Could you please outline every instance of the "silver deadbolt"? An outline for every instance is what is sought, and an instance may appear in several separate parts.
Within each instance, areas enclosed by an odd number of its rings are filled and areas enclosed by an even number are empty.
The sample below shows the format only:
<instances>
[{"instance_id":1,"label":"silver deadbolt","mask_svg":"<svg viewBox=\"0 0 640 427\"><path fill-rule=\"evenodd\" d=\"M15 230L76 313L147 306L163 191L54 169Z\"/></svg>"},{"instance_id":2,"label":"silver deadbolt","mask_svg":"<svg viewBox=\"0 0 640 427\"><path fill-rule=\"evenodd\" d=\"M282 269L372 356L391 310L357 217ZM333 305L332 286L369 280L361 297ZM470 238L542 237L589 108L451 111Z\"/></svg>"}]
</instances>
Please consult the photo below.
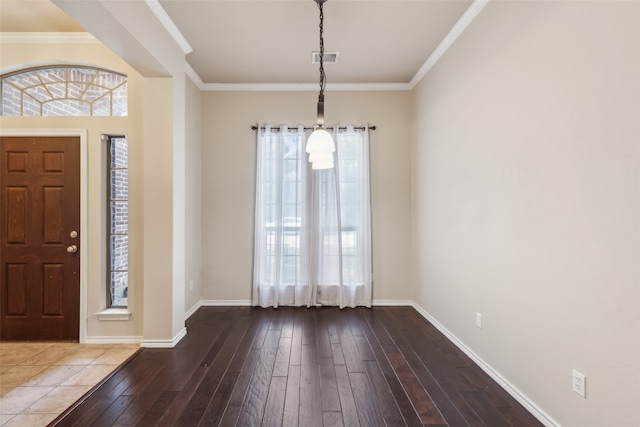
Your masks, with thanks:
<instances>
[{"instance_id":1,"label":"silver deadbolt","mask_svg":"<svg viewBox=\"0 0 640 427\"><path fill-rule=\"evenodd\" d=\"M74 230L70 232L70 237L72 238L76 238L78 235L77 231Z\"/></svg>"},{"instance_id":2,"label":"silver deadbolt","mask_svg":"<svg viewBox=\"0 0 640 427\"><path fill-rule=\"evenodd\" d=\"M67 252L69 253L73 253L77 252L78 249L76 245L72 245L67 247Z\"/></svg>"}]
</instances>

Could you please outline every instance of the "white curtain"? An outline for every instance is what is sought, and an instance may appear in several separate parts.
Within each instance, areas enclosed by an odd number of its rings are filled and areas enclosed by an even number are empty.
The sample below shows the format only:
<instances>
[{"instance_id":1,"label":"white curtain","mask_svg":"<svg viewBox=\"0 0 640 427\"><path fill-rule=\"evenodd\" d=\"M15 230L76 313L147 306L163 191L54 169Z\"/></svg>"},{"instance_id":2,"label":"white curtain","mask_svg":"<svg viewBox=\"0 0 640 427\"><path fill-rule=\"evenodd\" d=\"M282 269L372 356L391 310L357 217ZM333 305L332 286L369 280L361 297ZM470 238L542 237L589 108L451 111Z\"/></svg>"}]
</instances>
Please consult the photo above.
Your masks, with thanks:
<instances>
[{"instance_id":1,"label":"white curtain","mask_svg":"<svg viewBox=\"0 0 640 427\"><path fill-rule=\"evenodd\" d=\"M276 307L280 305L311 306L319 304L343 307L371 306L371 237L369 167L369 131L366 126L359 128L334 126L333 136L336 144L335 168L323 170L312 170L305 151L307 133L302 126L292 127L283 124L274 129L265 124L257 132L256 194L253 304L265 307Z\"/></svg>"}]
</instances>

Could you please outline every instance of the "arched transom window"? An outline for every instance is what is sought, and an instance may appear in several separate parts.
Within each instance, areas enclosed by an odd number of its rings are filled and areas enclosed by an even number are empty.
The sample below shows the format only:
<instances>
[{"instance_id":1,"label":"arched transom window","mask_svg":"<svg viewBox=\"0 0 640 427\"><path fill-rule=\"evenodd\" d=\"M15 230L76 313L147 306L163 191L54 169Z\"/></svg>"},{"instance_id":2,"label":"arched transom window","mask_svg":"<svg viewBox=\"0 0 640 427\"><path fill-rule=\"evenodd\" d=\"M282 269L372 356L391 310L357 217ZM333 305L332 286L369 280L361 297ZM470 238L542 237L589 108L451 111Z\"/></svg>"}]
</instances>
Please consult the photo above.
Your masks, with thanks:
<instances>
[{"instance_id":1,"label":"arched transom window","mask_svg":"<svg viewBox=\"0 0 640 427\"><path fill-rule=\"evenodd\" d=\"M6 116L127 116L127 76L102 69L83 66L53 66L34 68L1 75L2 105L1 115Z\"/></svg>"}]
</instances>

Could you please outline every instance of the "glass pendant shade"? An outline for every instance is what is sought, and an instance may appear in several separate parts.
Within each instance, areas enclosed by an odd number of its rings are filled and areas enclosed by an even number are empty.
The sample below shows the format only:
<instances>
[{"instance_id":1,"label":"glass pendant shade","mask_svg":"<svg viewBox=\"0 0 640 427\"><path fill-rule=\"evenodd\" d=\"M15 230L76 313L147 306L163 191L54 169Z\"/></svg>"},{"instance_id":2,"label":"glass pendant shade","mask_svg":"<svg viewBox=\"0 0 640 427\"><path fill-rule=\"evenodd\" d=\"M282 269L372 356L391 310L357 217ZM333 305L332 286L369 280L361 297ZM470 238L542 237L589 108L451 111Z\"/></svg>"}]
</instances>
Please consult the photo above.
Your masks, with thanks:
<instances>
[{"instance_id":1,"label":"glass pendant shade","mask_svg":"<svg viewBox=\"0 0 640 427\"><path fill-rule=\"evenodd\" d=\"M309 162L313 163L318 162L332 162L333 160L333 154L329 152L313 152L309 154Z\"/></svg>"},{"instance_id":2,"label":"glass pendant shade","mask_svg":"<svg viewBox=\"0 0 640 427\"><path fill-rule=\"evenodd\" d=\"M310 135L307 141L306 150L307 153L330 153L335 152L335 145L331 136L331 134L324 129L318 128Z\"/></svg>"},{"instance_id":3,"label":"glass pendant shade","mask_svg":"<svg viewBox=\"0 0 640 427\"><path fill-rule=\"evenodd\" d=\"M332 161L317 161L312 163L312 169L314 170L329 169L334 167L334 162Z\"/></svg>"}]
</instances>

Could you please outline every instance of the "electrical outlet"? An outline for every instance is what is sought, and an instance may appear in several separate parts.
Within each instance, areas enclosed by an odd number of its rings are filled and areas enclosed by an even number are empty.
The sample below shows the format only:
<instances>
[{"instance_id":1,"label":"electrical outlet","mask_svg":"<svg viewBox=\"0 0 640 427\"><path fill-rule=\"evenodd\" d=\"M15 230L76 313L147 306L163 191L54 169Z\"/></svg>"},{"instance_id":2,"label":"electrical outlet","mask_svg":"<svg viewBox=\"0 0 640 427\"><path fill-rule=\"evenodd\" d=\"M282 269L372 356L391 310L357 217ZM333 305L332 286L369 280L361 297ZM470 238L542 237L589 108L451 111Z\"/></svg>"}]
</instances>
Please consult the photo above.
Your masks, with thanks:
<instances>
[{"instance_id":1,"label":"electrical outlet","mask_svg":"<svg viewBox=\"0 0 640 427\"><path fill-rule=\"evenodd\" d=\"M576 370L572 370L572 390L584 398L586 398L586 376Z\"/></svg>"},{"instance_id":2,"label":"electrical outlet","mask_svg":"<svg viewBox=\"0 0 640 427\"><path fill-rule=\"evenodd\" d=\"M189 283L190 291L194 290L193 289L193 280L190 280L190 285Z\"/></svg>"},{"instance_id":3,"label":"electrical outlet","mask_svg":"<svg viewBox=\"0 0 640 427\"><path fill-rule=\"evenodd\" d=\"M478 312L476 314L476 318L475 323L478 328L482 328L482 314Z\"/></svg>"}]
</instances>

